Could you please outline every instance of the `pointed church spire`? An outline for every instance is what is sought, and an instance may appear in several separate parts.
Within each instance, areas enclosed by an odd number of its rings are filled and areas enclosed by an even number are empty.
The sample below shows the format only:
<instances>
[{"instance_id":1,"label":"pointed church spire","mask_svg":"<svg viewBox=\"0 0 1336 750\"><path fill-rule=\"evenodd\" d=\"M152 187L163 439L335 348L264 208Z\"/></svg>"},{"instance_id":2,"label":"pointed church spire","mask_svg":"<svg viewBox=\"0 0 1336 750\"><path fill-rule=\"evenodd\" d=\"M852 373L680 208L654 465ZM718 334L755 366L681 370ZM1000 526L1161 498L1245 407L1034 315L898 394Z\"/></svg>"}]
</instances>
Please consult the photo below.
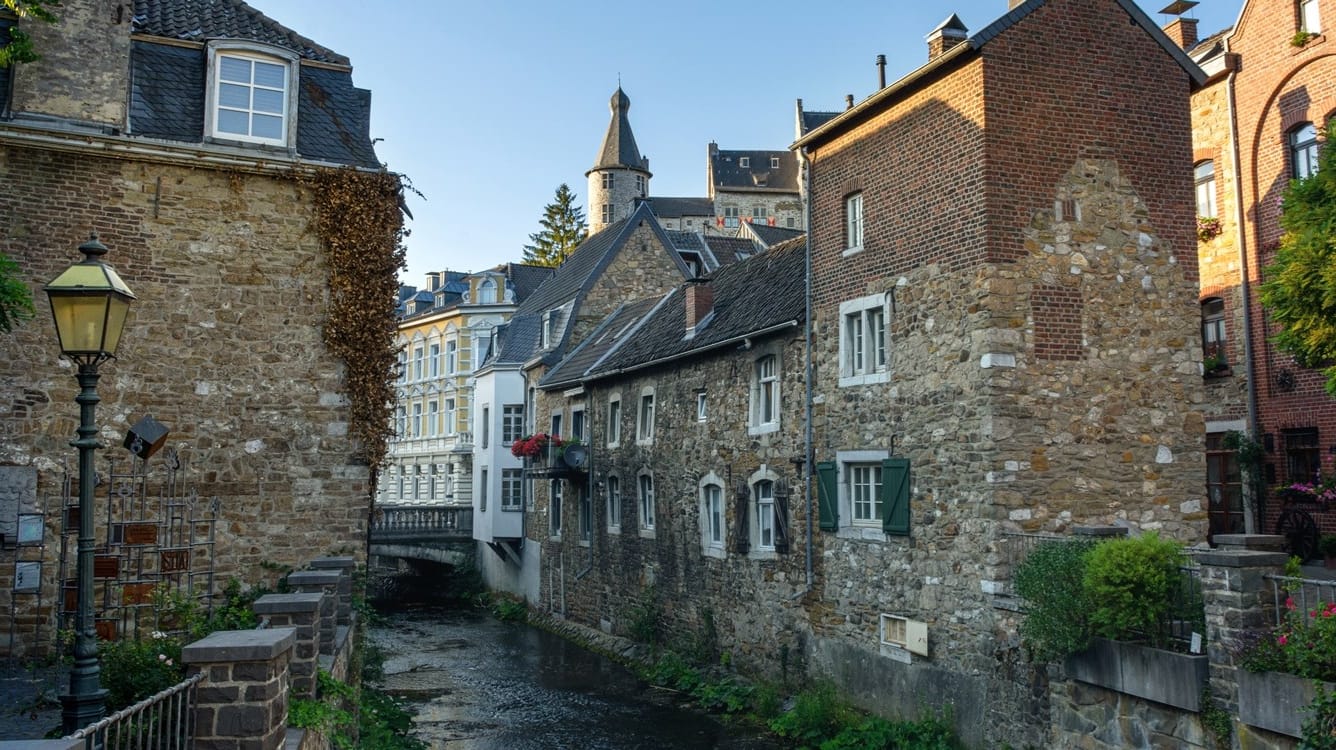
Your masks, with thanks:
<instances>
[{"instance_id":1,"label":"pointed church spire","mask_svg":"<svg viewBox=\"0 0 1336 750\"><path fill-rule=\"evenodd\" d=\"M629 121L627 113L630 107L630 100L619 85L610 102L611 118L609 126L594 166L590 171L615 168L632 169L648 172L648 165L638 149Z\"/></svg>"}]
</instances>

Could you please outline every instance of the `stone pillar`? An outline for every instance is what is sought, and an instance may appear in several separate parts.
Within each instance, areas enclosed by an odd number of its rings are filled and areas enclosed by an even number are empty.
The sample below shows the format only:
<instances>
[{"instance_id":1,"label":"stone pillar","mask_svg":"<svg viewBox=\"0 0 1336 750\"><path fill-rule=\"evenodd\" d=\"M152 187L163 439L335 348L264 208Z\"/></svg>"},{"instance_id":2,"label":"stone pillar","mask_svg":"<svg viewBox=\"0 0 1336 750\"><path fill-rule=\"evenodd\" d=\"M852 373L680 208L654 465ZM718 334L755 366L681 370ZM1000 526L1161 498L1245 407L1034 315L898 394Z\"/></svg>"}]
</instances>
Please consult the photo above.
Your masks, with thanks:
<instances>
[{"instance_id":1,"label":"stone pillar","mask_svg":"<svg viewBox=\"0 0 1336 750\"><path fill-rule=\"evenodd\" d=\"M341 574L336 570L313 570L311 571L298 571L288 574L287 581L292 590L299 593L318 593L326 596L321 605L319 635L319 650L321 654L334 655L337 622L338 590Z\"/></svg>"},{"instance_id":2,"label":"stone pillar","mask_svg":"<svg viewBox=\"0 0 1336 750\"><path fill-rule=\"evenodd\" d=\"M286 740L290 683L289 665L296 636L292 628L238 631L218 631L183 648L182 659L191 674L204 673L206 677L197 688L195 706L195 746L214 750L276 750L283 747Z\"/></svg>"},{"instance_id":3,"label":"stone pillar","mask_svg":"<svg viewBox=\"0 0 1336 750\"><path fill-rule=\"evenodd\" d=\"M316 693L316 678L318 669L320 612L325 595L321 593L290 593L286 594L269 594L261 597L253 603L252 608L259 617L268 619L269 628L292 628L296 633L290 668L292 686L296 697L313 697Z\"/></svg>"},{"instance_id":4,"label":"stone pillar","mask_svg":"<svg viewBox=\"0 0 1336 750\"><path fill-rule=\"evenodd\" d=\"M331 556L315 558L310 563L310 568L317 571L338 570L341 576L338 586L337 625L345 627L350 626L352 614L352 599L354 579L357 565L355 559L351 556Z\"/></svg>"},{"instance_id":5,"label":"stone pillar","mask_svg":"<svg viewBox=\"0 0 1336 750\"><path fill-rule=\"evenodd\" d=\"M1195 555L1201 566L1201 586L1205 606L1207 647L1210 664L1209 684L1214 699L1231 714L1238 713L1238 688L1236 654L1246 645L1250 634L1272 627L1275 623L1275 603L1271 583L1265 580L1264 575L1282 573L1288 556L1277 550L1283 545L1284 537L1257 535L1218 535L1213 538L1219 548Z\"/></svg>"}]
</instances>

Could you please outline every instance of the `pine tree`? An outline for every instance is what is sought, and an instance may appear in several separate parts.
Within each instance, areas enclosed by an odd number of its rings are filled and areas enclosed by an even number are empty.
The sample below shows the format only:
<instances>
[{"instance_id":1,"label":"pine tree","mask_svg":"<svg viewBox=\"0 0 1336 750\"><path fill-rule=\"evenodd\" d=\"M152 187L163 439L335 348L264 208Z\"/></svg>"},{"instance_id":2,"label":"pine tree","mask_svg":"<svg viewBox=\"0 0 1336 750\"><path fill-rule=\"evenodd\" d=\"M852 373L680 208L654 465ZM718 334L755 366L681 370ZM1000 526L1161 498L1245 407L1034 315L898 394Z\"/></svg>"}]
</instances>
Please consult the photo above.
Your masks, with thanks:
<instances>
[{"instance_id":1,"label":"pine tree","mask_svg":"<svg viewBox=\"0 0 1336 750\"><path fill-rule=\"evenodd\" d=\"M570 190L567 184L562 183L556 191L554 200L545 207L543 217L540 221L541 231L530 235L531 244L524 247L524 263L553 267L560 266L586 236L587 224L582 209L575 202L576 196Z\"/></svg>"},{"instance_id":2,"label":"pine tree","mask_svg":"<svg viewBox=\"0 0 1336 750\"><path fill-rule=\"evenodd\" d=\"M1328 393L1336 394L1336 325L1336 168L1335 125L1320 153L1318 171L1308 178L1292 182L1284 196L1281 224L1285 232L1273 264L1267 268L1259 293L1271 320L1282 328L1274 339L1278 348L1291 354L1302 367L1323 367Z\"/></svg>"}]
</instances>

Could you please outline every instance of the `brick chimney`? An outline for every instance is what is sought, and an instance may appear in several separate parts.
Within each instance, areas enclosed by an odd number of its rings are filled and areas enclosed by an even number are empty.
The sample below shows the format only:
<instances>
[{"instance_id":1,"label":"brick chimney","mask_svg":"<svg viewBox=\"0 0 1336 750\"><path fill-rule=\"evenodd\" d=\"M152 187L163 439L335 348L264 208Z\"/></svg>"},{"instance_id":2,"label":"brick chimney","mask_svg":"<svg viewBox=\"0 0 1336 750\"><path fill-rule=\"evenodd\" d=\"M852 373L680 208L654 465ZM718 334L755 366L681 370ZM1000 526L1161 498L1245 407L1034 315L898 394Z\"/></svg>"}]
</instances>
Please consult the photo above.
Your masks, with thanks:
<instances>
[{"instance_id":1,"label":"brick chimney","mask_svg":"<svg viewBox=\"0 0 1336 750\"><path fill-rule=\"evenodd\" d=\"M713 290L709 283L708 279L698 278L688 281L685 290L685 326L689 331L696 326L711 312L713 304Z\"/></svg>"},{"instance_id":2,"label":"brick chimney","mask_svg":"<svg viewBox=\"0 0 1336 750\"><path fill-rule=\"evenodd\" d=\"M1165 33L1172 41L1183 49L1188 50L1195 46L1199 42L1198 31L1198 23L1199 19L1179 17L1162 28Z\"/></svg>"},{"instance_id":3,"label":"brick chimney","mask_svg":"<svg viewBox=\"0 0 1336 750\"><path fill-rule=\"evenodd\" d=\"M932 60L967 40L968 36L968 30L958 16L954 14L926 36L929 49L928 59Z\"/></svg>"}]
</instances>

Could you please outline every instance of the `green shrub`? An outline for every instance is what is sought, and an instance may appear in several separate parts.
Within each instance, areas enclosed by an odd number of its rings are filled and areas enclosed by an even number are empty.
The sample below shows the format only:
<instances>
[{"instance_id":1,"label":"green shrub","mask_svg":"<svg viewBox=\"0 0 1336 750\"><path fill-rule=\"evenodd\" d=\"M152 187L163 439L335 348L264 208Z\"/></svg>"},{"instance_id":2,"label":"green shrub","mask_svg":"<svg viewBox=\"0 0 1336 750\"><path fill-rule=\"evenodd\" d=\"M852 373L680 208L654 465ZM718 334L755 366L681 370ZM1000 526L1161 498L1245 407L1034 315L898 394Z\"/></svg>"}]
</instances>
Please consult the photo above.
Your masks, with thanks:
<instances>
[{"instance_id":1,"label":"green shrub","mask_svg":"<svg viewBox=\"0 0 1336 750\"><path fill-rule=\"evenodd\" d=\"M869 717L844 729L833 738L821 743L820 750L876 750L893 749L916 750L954 750L961 746L956 738L948 715L939 716L933 715L918 721L908 722L893 722L877 717Z\"/></svg>"},{"instance_id":2,"label":"green shrub","mask_svg":"<svg viewBox=\"0 0 1336 750\"><path fill-rule=\"evenodd\" d=\"M839 696L833 686L822 682L796 695L793 708L770 721L769 726L776 734L791 741L800 747L817 747L824 741L837 735L858 716Z\"/></svg>"},{"instance_id":3,"label":"green shrub","mask_svg":"<svg viewBox=\"0 0 1336 750\"><path fill-rule=\"evenodd\" d=\"M1137 537L1109 540L1094 548L1087 559L1084 589L1090 605L1089 618L1094 634L1113 639L1131 640L1139 637L1146 638L1156 645L1163 645L1165 635L1159 626L1169 618L1181 584L1183 557L1181 547L1174 541L1161 539L1156 532L1149 532Z\"/></svg>"},{"instance_id":4,"label":"green shrub","mask_svg":"<svg viewBox=\"0 0 1336 750\"><path fill-rule=\"evenodd\" d=\"M101 685L108 691L107 706L109 712L120 710L181 682L184 678L184 666L180 660L181 646L179 641L156 630L151 638L143 640L122 640L99 643L101 662Z\"/></svg>"},{"instance_id":5,"label":"green shrub","mask_svg":"<svg viewBox=\"0 0 1336 750\"><path fill-rule=\"evenodd\" d=\"M655 591L652 585L643 589L639 598L630 609L628 620L629 633L633 640L650 645L658 645L660 641L660 624L661 614L659 610Z\"/></svg>"},{"instance_id":6,"label":"green shrub","mask_svg":"<svg viewBox=\"0 0 1336 750\"><path fill-rule=\"evenodd\" d=\"M1045 661L1059 659L1082 650L1089 644L1090 630L1086 615L1091 609L1085 590L1086 561L1094 545L1090 541L1079 539L1044 542L1034 549L1017 568L1014 578L1017 593L1026 601L1026 614L1019 631L1036 660Z\"/></svg>"},{"instance_id":7,"label":"green shrub","mask_svg":"<svg viewBox=\"0 0 1336 750\"><path fill-rule=\"evenodd\" d=\"M493 600L491 606L491 612L496 619L505 622L526 622L528 618L528 608L526 603L520 599L497 595Z\"/></svg>"}]
</instances>

